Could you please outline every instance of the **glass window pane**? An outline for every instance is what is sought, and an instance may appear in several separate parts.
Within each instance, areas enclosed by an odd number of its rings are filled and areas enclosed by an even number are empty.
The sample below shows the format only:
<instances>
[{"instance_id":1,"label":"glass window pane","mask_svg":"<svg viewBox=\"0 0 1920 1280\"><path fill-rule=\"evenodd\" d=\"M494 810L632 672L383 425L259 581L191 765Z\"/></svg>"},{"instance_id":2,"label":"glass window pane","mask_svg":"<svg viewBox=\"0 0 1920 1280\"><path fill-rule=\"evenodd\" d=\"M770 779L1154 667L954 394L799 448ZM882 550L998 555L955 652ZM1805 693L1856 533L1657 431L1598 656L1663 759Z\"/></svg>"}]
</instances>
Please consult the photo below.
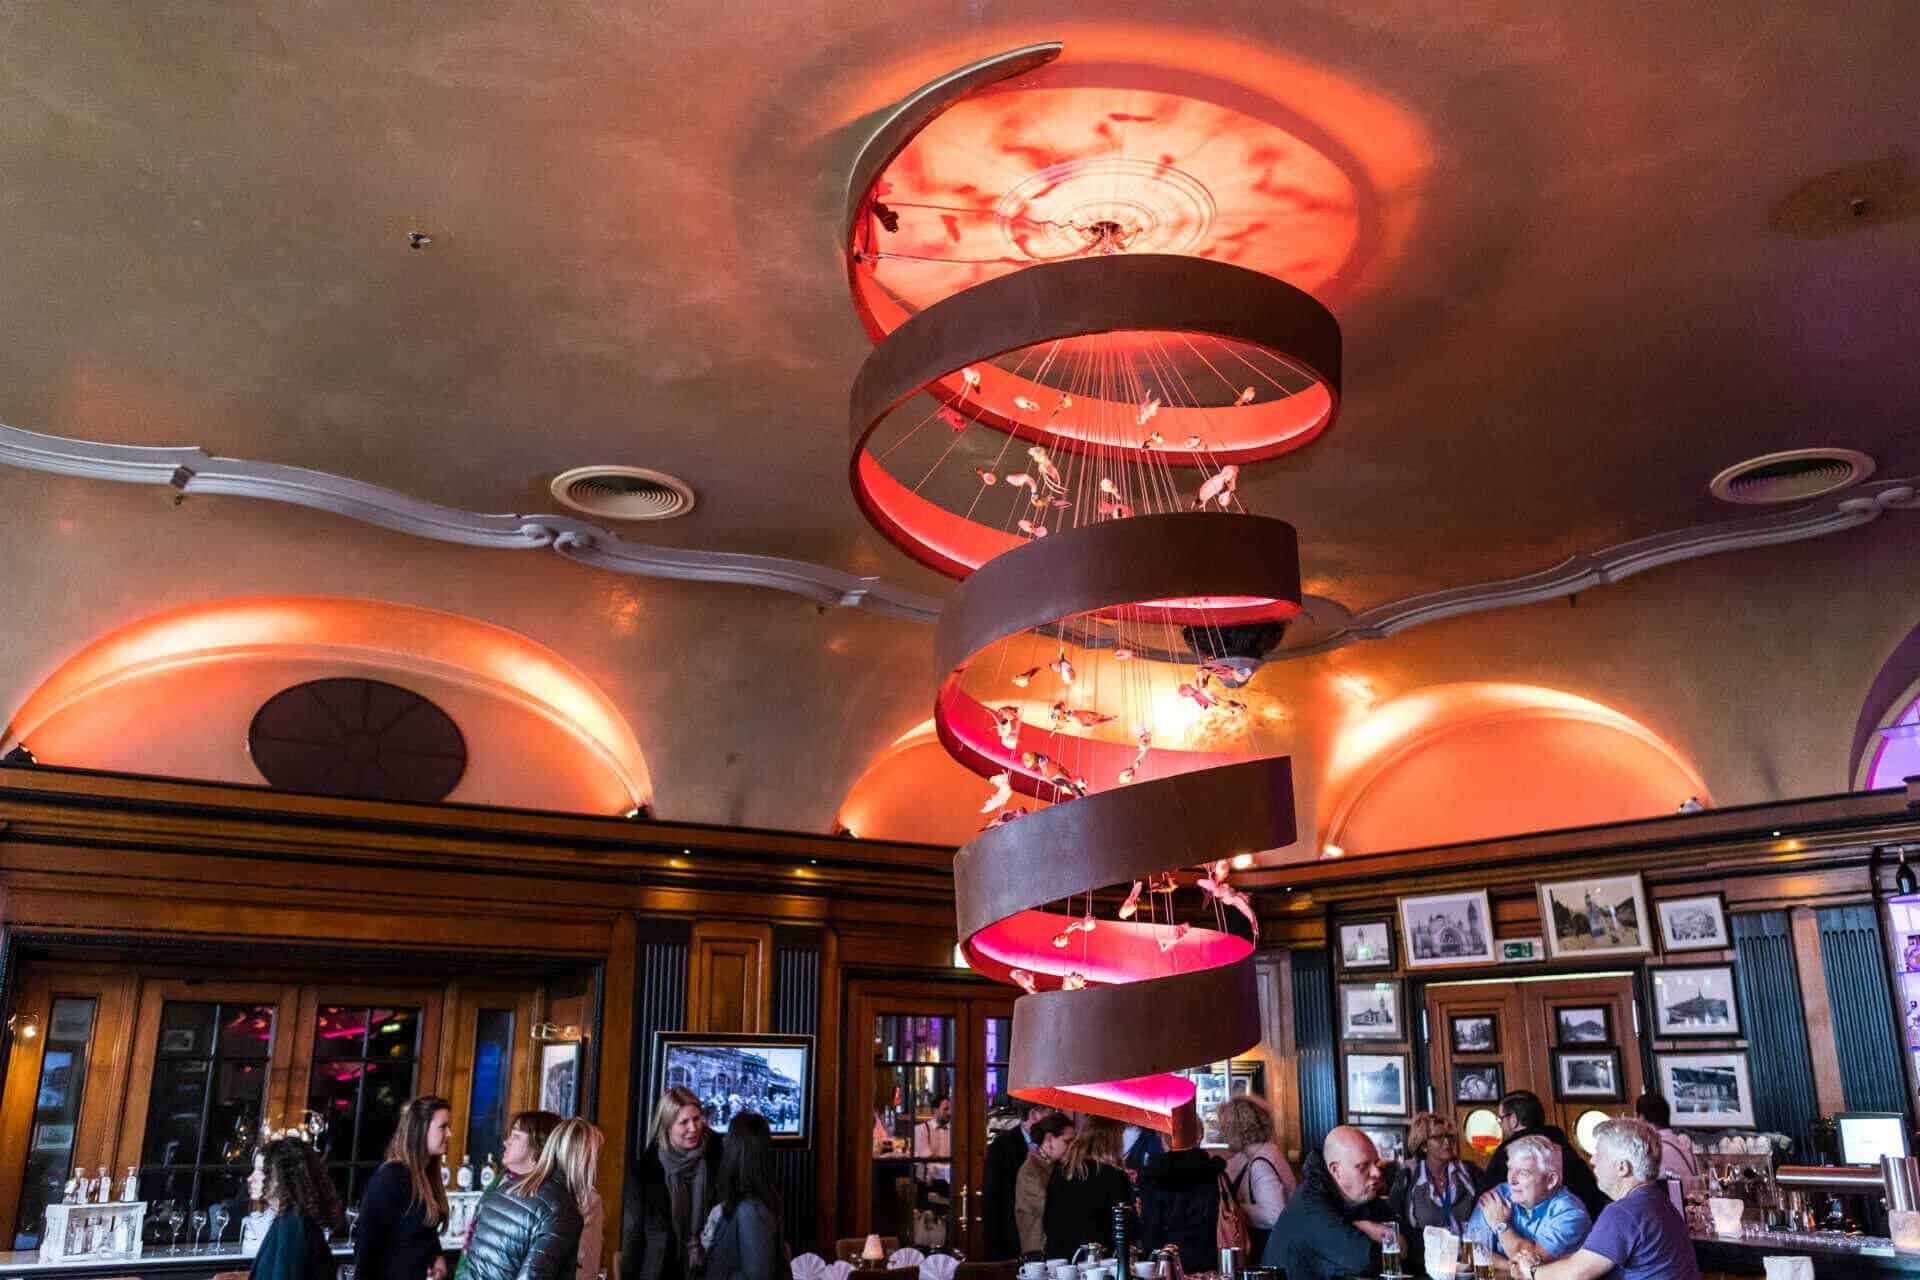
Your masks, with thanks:
<instances>
[{"instance_id":1,"label":"glass window pane","mask_svg":"<svg viewBox=\"0 0 1920 1280\"><path fill-rule=\"evenodd\" d=\"M316 1021L314 1055L316 1061L351 1059L357 1060L363 1058L368 1010L364 1008L336 1006L325 1006L319 1010Z\"/></svg>"},{"instance_id":2,"label":"glass window pane","mask_svg":"<svg viewBox=\"0 0 1920 1280\"><path fill-rule=\"evenodd\" d=\"M984 1059L987 1063L1004 1065L1010 1062L1011 1052L1011 1018L988 1017L985 1021L984 1035L985 1045Z\"/></svg>"},{"instance_id":3,"label":"glass window pane","mask_svg":"<svg viewBox=\"0 0 1920 1280\"><path fill-rule=\"evenodd\" d=\"M375 1009L370 1012L367 1059L375 1061L411 1060L417 1056L417 1045L420 1017L418 1008L401 1008L397 1009Z\"/></svg>"},{"instance_id":4,"label":"glass window pane","mask_svg":"<svg viewBox=\"0 0 1920 1280\"><path fill-rule=\"evenodd\" d=\"M315 1063L307 1104L308 1108L321 1116L326 1124L317 1145L321 1154L331 1160L343 1160L351 1157L360 1079L364 1066L356 1062Z\"/></svg>"},{"instance_id":5,"label":"glass window pane","mask_svg":"<svg viewBox=\"0 0 1920 1280\"><path fill-rule=\"evenodd\" d=\"M42 1055L31 1132L13 1248L19 1251L38 1247L45 1205L59 1202L66 1179L70 1176L73 1144L85 1078L96 1011L95 1000L88 998L60 998L53 1000Z\"/></svg>"},{"instance_id":6,"label":"glass window pane","mask_svg":"<svg viewBox=\"0 0 1920 1280\"><path fill-rule=\"evenodd\" d=\"M876 1019L876 1058L881 1061L900 1062L950 1062L953 1057L953 1019L933 1016L880 1015Z\"/></svg>"},{"instance_id":7,"label":"glass window pane","mask_svg":"<svg viewBox=\"0 0 1920 1280\"><path fill-rule=\"evenodd\" d=\"M199 1158L201 1164L216 1165L226 1163L234 1132L256 1132L261 1121L261 1106L266 1084L267 1066L263 1061L216 1061L212 1093Z\"/></svg>"},{"instance_id":8,"label":"glass window pane","mask_svg":"<svg viewBox=\"0 0 1920 1280\"><path fill-rule=\"evenodd\" d=\"M465 1150L477 1160L501 1152L505 1135L514 1020L512 1009L482 1009L477 1013L471 1090L469 1101L469 1125Z\"/></svg>"},{"instance_id":9,"label":"glass window pane","mask_svg":"<svg viewBox=\"0 0 1920 1280\"><path fill-rule=\"evenodd\" d=\"M200 1125L211 1063L200 1059L162 1059L156 1061L152 1082L142 1160L143 1165L158 1166L192 1165L199 1149Z\"/></svg>"},{"instance_id":10,"label":"glass window pane","mask_svg":"<svg viewBox=\"0 0 1920 1280\"><path fill-rule=\"evenodd\" d=\"M161 1055L188 1055L202 1057L211 1056L214 1025L217 1005L210 1003L168 1001L163 1005L157 1052Z\"/></svg>"},{"instance_id":11,"label":"glass window pane","mask_svg":"<svg viewBox=\"0 0 1920 1280\"><path fill-rule=\"evenodd\" d=\"M361 1098L361 1111L353 1157L360 1161L380 1161L396 1129L402 1108L413 1091L414 1067L412 1063L375 1063L367 1066Z\"/></svg>"},{"instance_id":12,"label":"glass window pane","mask_svg":"<svg viewBox=\"0 0 1920 1280\"><path fill-rule=\"evenodd\" d=\"M221 1005L217 1055L223 1058L265 1059L270 1057L274 1022L275 1008L271 1005Z\"/></svg>"}]
</instances>

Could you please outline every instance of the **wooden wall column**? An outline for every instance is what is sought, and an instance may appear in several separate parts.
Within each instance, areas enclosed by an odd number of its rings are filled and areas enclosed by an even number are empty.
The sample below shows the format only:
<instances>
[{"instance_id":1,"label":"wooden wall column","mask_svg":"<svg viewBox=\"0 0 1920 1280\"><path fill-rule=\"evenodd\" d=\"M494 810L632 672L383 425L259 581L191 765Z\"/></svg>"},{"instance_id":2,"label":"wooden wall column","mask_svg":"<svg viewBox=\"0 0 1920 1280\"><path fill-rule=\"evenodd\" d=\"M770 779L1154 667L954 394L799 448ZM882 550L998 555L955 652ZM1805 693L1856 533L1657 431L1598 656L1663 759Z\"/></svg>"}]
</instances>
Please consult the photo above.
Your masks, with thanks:
<instances>
[{"instance_id":1,"label":"wooden wall column","mask_svg":"<svg viewBox=\"0 0 1920 1280\"><path fill-rule=\"evenodd\" d=\"M1815 907L1797 906L1788 909L1801 992L1805 998L1807 1028L1818 1108L1823 1115L1845 1110L1844 1091L1840 1072L1832 1013L1826 1000L1818 997L1827 989Z\"/></svg>"}]
</instances>

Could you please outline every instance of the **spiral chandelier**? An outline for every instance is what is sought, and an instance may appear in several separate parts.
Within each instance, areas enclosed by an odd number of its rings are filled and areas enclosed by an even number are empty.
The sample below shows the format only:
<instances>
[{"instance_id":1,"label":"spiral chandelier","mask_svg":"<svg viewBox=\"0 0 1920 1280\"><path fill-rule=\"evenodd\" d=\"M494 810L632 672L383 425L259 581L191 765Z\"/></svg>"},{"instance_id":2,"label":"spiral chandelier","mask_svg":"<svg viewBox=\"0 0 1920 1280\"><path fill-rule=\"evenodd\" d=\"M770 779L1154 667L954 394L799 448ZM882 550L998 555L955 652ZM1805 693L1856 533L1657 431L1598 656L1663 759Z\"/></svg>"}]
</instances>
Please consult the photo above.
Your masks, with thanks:
<instances>
[{"instance_id":1,"label":"spiral chandelier","mask_svg":"<svg viewBox=\"0 0 1920 1280\"><path fill-rule=\"evenodd\" d=\"M1253 966L1258 917L1230 878L1234 858L1296 839L1289 760L1262 747L1263 718L1236 695L1300 604L1300 566L1293 527L1242 507L1239 469L1303 446L1333 422L1339 400L1340 331L1316 298L1277 277L1289 245L1248 214L1249 198L1199 170L1191 157L1218 144L1230 106L1152 89L1122 90L1059 64L1060 45L1039 45L961 68L910 97L886 120L858 159L849 188L846 249L855 308L876 344L852 385L850 482L861 511L904 552L961 581L937 627L935 725L946 750L980 776L982 829L955 857L958 933L975 970L1018 987L1008 1087L1018 1097L1172 1132L1193 1119L1194 1085L1174 1071L1242 1054L1261 1038ZM1321 281L1336 276L1341 242L1338 172L1306 146L1259 135L1260 149L1292 157L1288 172L1261 179L1289 191L1325 188L1322 225L1295 220L1291 245L1320 245ZM989 127L955 130L984 99Z\"/></svg>"}]
</instances>

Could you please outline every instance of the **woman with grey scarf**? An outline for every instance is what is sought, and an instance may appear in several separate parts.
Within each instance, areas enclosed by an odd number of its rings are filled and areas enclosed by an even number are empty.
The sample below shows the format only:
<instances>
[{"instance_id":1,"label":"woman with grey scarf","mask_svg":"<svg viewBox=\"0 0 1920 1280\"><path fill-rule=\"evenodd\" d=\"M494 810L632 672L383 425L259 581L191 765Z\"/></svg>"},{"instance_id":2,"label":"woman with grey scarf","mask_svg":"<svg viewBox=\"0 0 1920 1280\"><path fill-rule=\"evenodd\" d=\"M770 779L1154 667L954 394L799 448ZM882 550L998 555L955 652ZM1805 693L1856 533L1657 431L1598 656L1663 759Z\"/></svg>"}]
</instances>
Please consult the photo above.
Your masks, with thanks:
<instances>
[{"instance_id":1,"label":"woman with grey scarf","mask_svg":"<svg viewBox=\"0 0 1920 1280\"><path fill-rule=\"evenodd\" d=\"M698 1097L689 1090L678 1086L667 1090L656 1105L645 1146L631 1168L625 1182L621 1280L694 1280L704 1269L705 1258L698 1238L716 1197L721 1144L707 1127Z\"/></svg>"}]
</instances>

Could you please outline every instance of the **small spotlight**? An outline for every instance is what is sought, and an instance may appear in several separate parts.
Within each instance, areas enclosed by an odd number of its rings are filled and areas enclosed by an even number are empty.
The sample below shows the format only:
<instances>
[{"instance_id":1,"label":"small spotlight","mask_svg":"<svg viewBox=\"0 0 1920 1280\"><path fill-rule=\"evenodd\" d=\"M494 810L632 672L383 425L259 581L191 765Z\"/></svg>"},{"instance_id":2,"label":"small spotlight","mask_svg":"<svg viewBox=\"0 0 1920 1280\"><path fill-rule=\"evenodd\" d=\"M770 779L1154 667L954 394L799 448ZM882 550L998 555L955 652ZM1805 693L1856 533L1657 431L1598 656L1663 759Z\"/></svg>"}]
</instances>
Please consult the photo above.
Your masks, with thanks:
<instances>
[{"instance_id":1,"label":"small spotlight","mask_svg":"<svg viewBox=\"0 0 1920 1280\"><path fill-rule=\"evenodd\" d=\"M1773 830L1770 835L1774 838L1779 838L1782 834L1780 830Z\"/></svg>"},{"instance_id":2,"label":"small spotlight","mask_svg":"<svg viewBox=\"0 0 1920 1280\"><path fill-rule=\"evenodd\" d=\"M1245 869L1253 865L1253 856L1249 853L1242 853L1234 856L1230 862L1233 869Z\"/></svg>"},{"instance_id":3,"label":"small spotlight","mask_svg":"<svg viewBox=\"0 0 1920 1280\"><path fill-rule=\"evenodd\" d=\"M20 1039L30 1041L36 1039L40 1033L40 1020L37 1014L28 1013L11 1015L7 1020L7 1029Z\"/></svg>"},{"instance_id":4,"label":"small spotlight","mask_svg":"<svg viewBox=\"0 0 1920 1280\"><path fill-rule=\"evenodd\" d=\"M34 765L38 762L25 742L21 742L0 758L0 764L11 765Z\"/></svg>"},{"instance_id":5,"label":"small spotlight","mask_svg":"<svg viewBox=\"0 0 1920 1280\"><path fill-rule=\"evenodd\" d=\"M1323 847L1322 856L1325 859L1337 859L1344 856L1344 849L1337 845L1333 844L1328 844Z\"/></svg>"}]
</instances>

